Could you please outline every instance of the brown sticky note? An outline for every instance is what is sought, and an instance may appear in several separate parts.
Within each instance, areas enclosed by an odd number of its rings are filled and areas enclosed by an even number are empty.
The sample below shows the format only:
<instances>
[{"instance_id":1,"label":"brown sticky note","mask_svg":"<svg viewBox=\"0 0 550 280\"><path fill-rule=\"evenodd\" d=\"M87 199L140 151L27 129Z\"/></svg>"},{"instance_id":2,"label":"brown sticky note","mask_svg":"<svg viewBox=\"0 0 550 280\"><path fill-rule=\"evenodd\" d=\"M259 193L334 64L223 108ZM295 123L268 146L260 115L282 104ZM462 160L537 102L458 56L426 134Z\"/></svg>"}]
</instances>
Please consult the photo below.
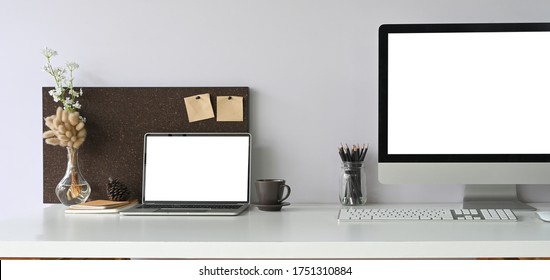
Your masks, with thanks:
<instances>
[{"instance_id":1,"label":"brown sticky note","mask_svg":"<svg viewBox=\"0 0 550 280\"><path fill-rule=\"evenodd\" d=\"M201 94L184 98L187 113L189 120L189 122L193 122L207 119L214 118L214 115L209 93Z\"/></svg>"},{"instance_id":2,"label":"brown sticky note","mask_svg":"<svg viewBox=\"0 0 550 280\"><path fill-rule=\"evenodd\" d=\"M237 96L217 96L217 121L224 122L243 122L243 97Z\"/></svg>"}]
</instances>

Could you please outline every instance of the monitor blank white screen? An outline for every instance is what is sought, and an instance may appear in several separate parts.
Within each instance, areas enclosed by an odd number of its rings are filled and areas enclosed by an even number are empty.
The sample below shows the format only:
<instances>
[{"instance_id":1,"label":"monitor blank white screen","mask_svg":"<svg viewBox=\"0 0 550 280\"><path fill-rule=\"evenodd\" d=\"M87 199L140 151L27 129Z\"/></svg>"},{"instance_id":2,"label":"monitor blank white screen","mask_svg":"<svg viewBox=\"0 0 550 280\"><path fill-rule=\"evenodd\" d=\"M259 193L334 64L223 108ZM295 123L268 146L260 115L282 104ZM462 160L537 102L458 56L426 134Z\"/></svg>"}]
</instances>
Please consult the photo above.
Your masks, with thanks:
<instances>
[{"instance_id":1,"label":"monitor blank white screen","mask_svg":"<svg viewBox=\"0 0 550 280\"><path fill-rule=\"evenodd\" d=\"M388 154L550 154L550 70L550 32L476 32L472 33L400 33L388 35Z\"/></svg>"}]
</instances>

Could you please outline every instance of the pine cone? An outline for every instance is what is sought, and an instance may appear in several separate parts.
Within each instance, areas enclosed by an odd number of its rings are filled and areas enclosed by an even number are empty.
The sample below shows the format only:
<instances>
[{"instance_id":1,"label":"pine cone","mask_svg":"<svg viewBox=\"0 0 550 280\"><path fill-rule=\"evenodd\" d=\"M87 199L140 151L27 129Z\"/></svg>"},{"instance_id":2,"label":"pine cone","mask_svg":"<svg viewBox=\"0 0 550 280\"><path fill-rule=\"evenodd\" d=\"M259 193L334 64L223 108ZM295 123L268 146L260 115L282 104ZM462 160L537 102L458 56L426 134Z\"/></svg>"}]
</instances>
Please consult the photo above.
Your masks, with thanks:
<instances>
[{"instance_id":1,"label":"pine cone","mask_svg":"<svg viewBox=\"0 0 550 280\"><path fill-rule=\"evenodd\" d=\"M118 179L114 179L110 177L109 178L109 183L107 183L107 191L108 197L110 200L117 201L124 201L129 199L130 197L130 192L126 186L124 184L120 183Z\"/></svg>"}]
</instances>

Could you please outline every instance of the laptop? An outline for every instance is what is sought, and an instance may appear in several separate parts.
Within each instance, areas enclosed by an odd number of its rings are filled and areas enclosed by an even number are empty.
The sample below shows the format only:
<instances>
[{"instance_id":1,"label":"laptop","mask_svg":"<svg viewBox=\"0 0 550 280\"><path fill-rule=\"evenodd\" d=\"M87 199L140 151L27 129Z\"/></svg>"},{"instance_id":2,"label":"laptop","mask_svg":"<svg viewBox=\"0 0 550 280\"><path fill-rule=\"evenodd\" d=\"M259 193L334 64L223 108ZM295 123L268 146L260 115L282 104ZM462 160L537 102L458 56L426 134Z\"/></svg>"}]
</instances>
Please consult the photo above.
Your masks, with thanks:
<instances>
[{"instance_id":1,"label":"laptop","mask_svg":"<svg viewBox=\"0 0 550 280\"><path fill-rule=\"evenodd\" d=\"M250 181L251 137L249 133L146 133L144 137L143 175L142 188L142 204L132 209L121 211L120 215L131 216L158 215L162 216L171 215L237 215L248 209L250 202Z\"/></svg>"}]
</instances>

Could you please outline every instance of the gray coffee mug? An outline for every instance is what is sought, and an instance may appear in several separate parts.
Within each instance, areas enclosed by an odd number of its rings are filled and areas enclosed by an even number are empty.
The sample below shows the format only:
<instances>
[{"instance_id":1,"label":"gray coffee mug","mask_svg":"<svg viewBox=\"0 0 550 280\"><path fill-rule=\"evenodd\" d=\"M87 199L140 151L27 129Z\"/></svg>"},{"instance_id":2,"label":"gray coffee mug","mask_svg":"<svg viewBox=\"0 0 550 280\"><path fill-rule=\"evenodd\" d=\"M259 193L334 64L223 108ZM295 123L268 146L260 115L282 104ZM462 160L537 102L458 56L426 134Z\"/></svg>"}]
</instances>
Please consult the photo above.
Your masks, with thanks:
<instances>
[{"instance_id":1,"label":"gray coffee mug","mask_svg":"<svg viewBox=\"0 0 550 280\"><path fill-rule=\"evenodd\" d=\"M256 181L256 192L259 204L264 205L277 205L281 204L284 200L288 198L291 192L291 187L285 184L285 180L279 179L262 179ZM285 189L287 190L286 195L284 195Z\"/></svg>"}]
</instances>

